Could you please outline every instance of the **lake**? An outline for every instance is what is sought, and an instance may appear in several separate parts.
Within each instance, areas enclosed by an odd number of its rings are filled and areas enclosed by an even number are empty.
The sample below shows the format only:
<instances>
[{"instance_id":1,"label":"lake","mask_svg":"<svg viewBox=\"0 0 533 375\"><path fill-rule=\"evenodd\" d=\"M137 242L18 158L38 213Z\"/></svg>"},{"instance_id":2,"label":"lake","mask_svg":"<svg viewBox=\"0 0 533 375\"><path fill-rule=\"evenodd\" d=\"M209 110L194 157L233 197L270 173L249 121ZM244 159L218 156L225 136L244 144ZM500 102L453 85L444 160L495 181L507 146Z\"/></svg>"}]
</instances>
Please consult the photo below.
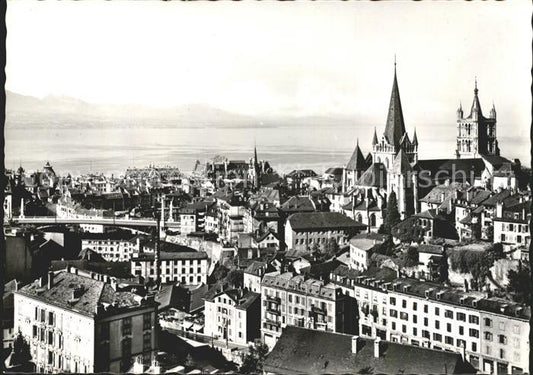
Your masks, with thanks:
<instances>
[{"instance_id":1,"label":"lake","mask_svg":"<svg viewBox=\"0 0 533 375\"><path fill-rule=\"evenodd\" d=\"M233 159L248 160L253 154L254 141L256 145L259 159L268 160L279 173L286 173L293 169L310 168L319 173L330 167L341 166L347 163L358 139L365 155L369 152L374 129L373 125L330 126L322 125L234 128L220 127L169 128L85 127L68 128L56 126L45 128L24 128L20 126L4 128L6 142L5 155L6 168L17 168L20 162L27 171L39 170L48 160L57 172L64 175L67 171L73 174L92 172L120 174L129 166L143 167L149 164L178 166L184 172L191 171L197 159L203 161L218 154ZM456 126L452 123L447 125L417 127L420 159L454 158ZM520 158L523 165L530 165L530 143L528 134L526 130L498 137L502 155L508 158ZM382 124L378 129L378 136L385 129ZM410 138L413 130L408 126Z\"/></svg>"}]
</instances>

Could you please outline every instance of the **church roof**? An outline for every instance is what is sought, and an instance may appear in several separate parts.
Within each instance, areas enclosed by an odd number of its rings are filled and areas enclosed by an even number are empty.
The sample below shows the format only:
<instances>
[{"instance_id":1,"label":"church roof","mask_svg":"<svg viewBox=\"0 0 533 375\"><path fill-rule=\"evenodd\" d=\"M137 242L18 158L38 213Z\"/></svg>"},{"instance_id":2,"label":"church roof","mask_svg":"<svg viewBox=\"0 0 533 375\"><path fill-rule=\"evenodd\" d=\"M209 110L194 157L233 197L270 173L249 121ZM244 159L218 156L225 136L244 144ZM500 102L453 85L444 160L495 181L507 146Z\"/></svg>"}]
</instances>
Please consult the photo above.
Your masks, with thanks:
<instances>
[{"instance_id":1,"label":"church roof","mask_svg":"<svg viewBox=\"0 0 533 375\"><path fill-rule=\"evenodd\" d=\"M478 118L482 120L483 116L478 96L477 80L476 79L474 93L474 97L469 117L467 118L469 119Z\"/></svg>"},{"instance_id":2,"label":"church roof","mask_svg":"<svg viewBox=\"0 0 533 375\"><path fill-rule=\"evenodd\" d=\"M387 182L387 172L385 166L381 163L373 163L363 174L358 180L356 185L360 186L377 187L386 187Z\"/></svg>"},{"instance_id":3,"label":"church roof","mask_svg":"<svg viewBox=\"0 0 533 375\"><path fill-rule=\"evenodd\" d=\"M393 173L398 174L402 174L408 171L412 171L412 168L410 164L406 154L403 150L404 149L400 149L394 160L392 165L392 169Z\"/></svg>"},{"instance_id":4,"label":"church roof","mask_svg":"<svg viewBox=\"0 0 533 375\"><path fill-rule=\"evenodd\" d=\"M402 109L396 73L396 67L394 73L394 78L390 102L385 132L384 134L388 142L396 147L398 147L400 143L400 140L405 133L405 128Z\"/></svg>"},{"instance_id":5,"label":"church roof","mask_svg":"<svg viewBox=\"0 0 533 375\"><path fill-rule=\"evenodd\" d=\"M351 170L365 170L367 166L367 164L359 146L358 141L355 149L346 167L346 169Z\"/></svg>"}]
</instances>

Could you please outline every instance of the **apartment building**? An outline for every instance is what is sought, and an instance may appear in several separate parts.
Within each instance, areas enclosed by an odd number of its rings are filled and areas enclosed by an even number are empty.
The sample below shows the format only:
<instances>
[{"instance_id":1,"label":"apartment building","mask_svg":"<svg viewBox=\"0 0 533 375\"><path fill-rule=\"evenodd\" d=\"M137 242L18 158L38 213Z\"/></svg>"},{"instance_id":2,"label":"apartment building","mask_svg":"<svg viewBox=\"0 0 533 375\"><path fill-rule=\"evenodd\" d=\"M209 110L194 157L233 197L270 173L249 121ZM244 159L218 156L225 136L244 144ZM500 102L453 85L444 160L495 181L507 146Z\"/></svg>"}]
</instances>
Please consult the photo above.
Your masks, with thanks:
<instances>
[{"instance_id":1,"label":"apartment building","mask_svg":"<svg viewBox=\"0 0 533 375\"><path fill-rule=\"evenodd\" d=\"M349 267L361 271L368 269L370 262L370 258L372 254L380 245L384 243L388 236L375 233L362 233L353 237L350 241Z\"/></svg>"},{"instance_id":2,"label":"apartment building","mask_svg":"<svg viewBox=\"0 0 533 375\"><path fill-rule=\"evenodd\" d=\"M501 242L505 251L507 251L521 247L529 248L531 237L529 229L529 222L531 218L531 212L530 201L526 201L506 208L502 203L498 203L496 209L496 214L493 219L494 231L494 241Z\"/></svg>"},{"instance_id":3,"label":"apartment building","mask_svg":"<svg viewBox=\"0 0 533 375\"><path fill-rule=\"evenodd\" d=\"M214 210L215 202L213 201L201 201L188 204L184 207L179 210L180 224L180 230L182 235L186 235L193 232L201 232L206 231L206 215Z\"/></svg>"},{"instance_id":4,"label":"apartment building","mask_svg":"<svg viewBox=\"0 0 533 375\"><path fill-rule=\"evenodd\" d=\"M110 233L86 233L82 234L81 243L81 249L89 249L99 254L107 261L113 262L116 261L129 261L134 253L140 251L140 237L130 232L112 232Z\"/></svg>"},{"instance_id":5,"label":"apartment building","mask_svg":"<svg viewBox=\"0 0 533 375\"><path fill-rule=\"evenodd\" d=\"M34 281L14 293L14 311L15 331L20 331L30 345L31 355L37 372L59 373L64 372L83 373L106 372L125 372L130 366L134 357L142 356L147 363L154 357L156 346L155 330L157 310L157 305L152 298L142 297L127 291L120 291L114 278L90 272L82 271L72 267L57 273L49 272L47 276Z\"/></svg>"},{"instance_id":6,"label":"apartment building","mask_svg":"<svg viewBox=\"0 0 533 375\"><path fill-rule=\"evenodd\" d=\"M353 235L366 228L366 226L353 220L338 212L308 212L304 213L295 213L288 217L285 227L285 242L289 250L295 250L306 251L312 248L316 245L324 247L331 238L335 239L340 246L346 245L349 238Z\"/></svg>"},{"instance_id":7,"label":"apartment building","mask_svg":"<svg viewBox=\"0 0 533 375\"><path fill-rule=\"evenodd\" d=\"M289 325L332 332L350 332L355 329L355 321L351 314L353 310L351 305L349 296L345 296L341 288L324 284L321 280L307 279L302 275L294 276L291 272L281 274L275 273L264 275L261 285L261 324L262 338L269 348L273 348L282 333L282 329Z\"/></svg>"},{"instance_id":8,"label":"apartment building","mask_svg":"<svg viewBox=\"0 0 533 375\"><path fill-rule=\"evenodd\" d=\"M240 345L246 345L255 339L260 337L260 322L258 318L261 307L259 294L241 289L234 289L221 292L211 298L206 300L204 309L205 321L204 334L220 340L226 340L229 342Z\"/></svg>"},{"instance_id":9,"label":"apartment building","mask_svg":"<svg viewBox=\"0 0 533 375\"><path fill-rule=\"evenodd\" d=\"M160 280L162 283L179 282L189 285L207 284L208 268L208 258L207 253L194 251L180 252L170 252L160 251ZM131 258L131 273L136 276L140 276L147 280L155 280L156 276L155 261L155 253L141 253Z\"/></svg>"},{"instance_id":10,"label":"apartment building","mask_svg":"<svg viewBox=\"0 0 533 375\"><path fill-rule=\"evenodd\" d=\"M353 286L359 309L359 332L362 337L377 337L394 342L448 351L464 352L466 358L475 368L488 373L520 373L528 370L529 344L529 319L531 312L529 307L496 298L486 298L482 293L466 293L437 284L410 279L397 279L391 282L387 282L369 277L349 275L345 273L331 272L331 282L346 287Z\"/></svg>"}]
</instances>

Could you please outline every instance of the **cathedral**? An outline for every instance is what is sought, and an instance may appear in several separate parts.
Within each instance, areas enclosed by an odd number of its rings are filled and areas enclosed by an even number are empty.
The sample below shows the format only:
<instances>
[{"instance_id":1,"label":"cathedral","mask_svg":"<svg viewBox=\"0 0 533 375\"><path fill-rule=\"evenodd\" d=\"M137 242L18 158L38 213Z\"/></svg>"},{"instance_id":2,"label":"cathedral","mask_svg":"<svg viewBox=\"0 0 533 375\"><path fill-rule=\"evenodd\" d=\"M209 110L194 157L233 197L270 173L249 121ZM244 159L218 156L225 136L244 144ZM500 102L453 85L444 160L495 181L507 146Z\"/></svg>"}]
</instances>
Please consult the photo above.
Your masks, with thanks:
<instances>
[{"instance_id":1,"label":"cathedral","mask_svg":"<svg viewBox=\"0 0 533 375\"><path fill-rule=\"evenodd\" d=\"M343 191L352 195L351 209L355 219L368 225L370 230L376 231L383 222L384 210L383 202L386 202L388 196L394 191L398 201L399 212L403 218L415 212L417 203L416 184L412 166L418 162L418 141L415 129L411 139L405 128L395 63L394 70L394 75L389 107L384 134L378 137L376 129L373 136L371 152L365 159L358 143L343 173Z\"/></svg>"}]
</instances>

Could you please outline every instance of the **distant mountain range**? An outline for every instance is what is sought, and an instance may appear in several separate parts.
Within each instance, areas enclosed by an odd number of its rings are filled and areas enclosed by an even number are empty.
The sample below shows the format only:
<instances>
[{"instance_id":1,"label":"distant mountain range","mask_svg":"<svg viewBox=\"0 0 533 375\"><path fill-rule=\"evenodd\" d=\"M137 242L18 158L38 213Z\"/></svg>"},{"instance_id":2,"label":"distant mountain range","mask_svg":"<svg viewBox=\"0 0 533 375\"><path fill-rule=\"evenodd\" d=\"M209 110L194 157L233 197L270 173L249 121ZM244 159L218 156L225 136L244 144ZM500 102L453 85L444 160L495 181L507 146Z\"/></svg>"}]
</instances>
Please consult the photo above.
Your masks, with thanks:
<instances>
[{"instance_id":1,"label":"distant mountain range","mask_svg":"<svg viewBox=\"0 0 533 375\"><path fill-rule=\"evenodd\" d=\"M162 108L132 104L122 105L90 103L76 98L61 96L48 96L42 99L6 91L6 127L38 128L51 126L68 128L75 127L136 127L140 126L159 127L269 127L293 125L328 125L332 126L352 125L365 123L350 117L337 116L333 117L323 116L291 117L267 116L255 117L238 114L201 104L193 104Z\"/></svg>"}]
</instances>

